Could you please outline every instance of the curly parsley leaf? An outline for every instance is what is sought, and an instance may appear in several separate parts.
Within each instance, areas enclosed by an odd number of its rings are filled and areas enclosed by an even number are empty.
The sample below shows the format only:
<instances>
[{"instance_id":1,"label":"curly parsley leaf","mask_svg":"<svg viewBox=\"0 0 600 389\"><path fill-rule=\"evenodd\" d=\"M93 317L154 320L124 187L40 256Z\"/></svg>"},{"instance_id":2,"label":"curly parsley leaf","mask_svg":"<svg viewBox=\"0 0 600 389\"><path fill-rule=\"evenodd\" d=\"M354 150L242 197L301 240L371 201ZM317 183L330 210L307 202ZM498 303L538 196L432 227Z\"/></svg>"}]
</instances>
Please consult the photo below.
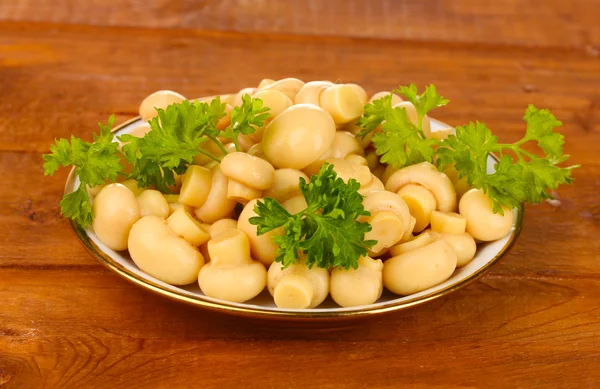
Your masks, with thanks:
<instances>
[{"instance_id":1,"label":"curly parsley leaf","mask_svg":"<svg viewBox=\"0 0 600 389\"><path fill-rule=\"evenodd\" d=\"M528 105L524 119L527 124L525 139L537 141L537 144L549 158L561 158L563 153L564 137L562 134L552 131L557 127L561 126L562 122L558 121L550 111L546 109L538 109L532 105Z\"/></svg>"},{"instance_id":2,"label":"curly parsley leaf","mask_svg":"<svg viewBox=\"0 0 600 389\"><path fill-rule=\"evenodd\" d=\"M68 194L64 195L60 203L61 210L61 214L66 217L75 221L80 225L84 227L91 225L93 218L92 206L90 198L84 185L80 185L76 190Z\"/></svg>"},{"instance_id":3,"label":"curly parsley leaf","mask_svg":"<svg viewBox=\"0 0 600 389\"><path fill-rule=\"evenodd\" d=\"M242 95L242 104L239 106L234 108L232 112L230 125L224 129L221 135L222 136L233 140L237 151L240 151L238 143L238 136L241 134L248 135L255 132L255 127L262 127L265 121L269 116L269 108L263 106L262 100L257 98L252 98L247 94Z\"/></svg>"},{"instance_id":4,"label":"curly parsley leaf","mask_svg":"<svg viewBox=\"0 0 600 389\"><path fill-rule=\"evenodd\" d=\"M434 152L433 146L437 140L426 138L422 131L414 124L409 119L405 108L397 107L385 112L385 121L382 127L382 131L378 132L373 135L372 141L375 146L377 155L381 155L380 161L394 166L398 168L425 161L431 162L433 158Z\"/></svg>"},{"instance_id":5,"label":"curly parsley leaf","mask_svg":"<svg viewBox=\"0 0 600 389\"><path fill-rule=\"evenodd\" d=\"M356 123L358 127L363 128L357 135L363 138L380 126L385 119L385 113L392 109L392 93L386 95L365 105L363 114Z\"/></svg>"},{"instance_id":6,"label":"curly parsley leaf","mask_svg":"<svg viewBox=\"0 0 600 389\"><path fill-rule=\"evenodd\" d=\"M106 125L99 123L100 133L94 135L95 143L86 142L71 135L70 141L66 139L55 140L55 144L50 146L50 153L43 155L45 175L52 175L61 167L73 166L80 181L80 186L75 192L65 195L60 204L63 215L74 220L84 227L89 225L92 220L91 204L87 193L86 188L104 184L107 180L113 182L122 170L119 157L117 153L119 143L114 141L111 131L115 119L113 114Z\"/></svg>"},{"instance_id":7,"label":"curly parsley leaf","mask_svg":"<svg viewBox=\"0 0 600 389\"><path fill-rule=\"evenodd\" d=\"M168 186L176 184L175 174L182 174L187 170L187 166L193 163L194 157L200 153L209 154L200 147L202 143L213 138L219 132L216 128L217 123L225 114L225 104L221 104L218 97L210 103L185 101L169 106L165 109L157 109L158 115L150 120L151 131L145 134L143 138L138 138L127 134L117 137L121 142L129 142L123 146L123 151L128 161L134 167L129 177L137 180L140 187L154 186L163 193L169 193ZM211 158L218 160L218 158L210 154Z\"/></svg>"},{"instance_id":8,"label":"curly parsley leaf","mask_svg":"<svg viewBox=\"0 0 600 389\"><path fill-rule=\"evenodd\" d=\"M362 130L358 136L365 136L380 127L381 131L375 132L372 139L377 154L381 156L381 161L398 168L425 161L431 162L434 155L434 147L438 142L433 139L428 139L423 130L423 118L430 110L447 104L448 100L440 96L433 85L428 86L423 93L419 95L415 85L401 86L393 92L403 95L407 100L413 104L417 113L417 122L413 123L410 119L405 107L392 107L392 94L387 95L366 105L364 114L356 123Z\"/></svg>"},{"instance_id":9,"label":"curly parsley leaf","mask_svg":"<svg viewBox=\"0 0 600 389\"><path fill-rule=\"evenodd\" d=\"M418 90L415 84L412 83L408 86L401 86L392 92L403 96L406 100L411 102L414 106L418 115L418 125L421 129L423 117L430 111L435 108L447 105L449 101L437 93L436 87L432 84L426 87L424 92L419 95Z\"/></svg>"},{"instance_id":10,"label":"curly parsley leaf","mask_svg":"<svg viewBox=\"0 0 600 389\"><path fill-rule=\"evenodd\" d=\"M362 197L358 192L360 185L356 180L350 179L347 184L338 177L331 164L325 163L318 174L312 176L310 182L300 179L300 189L307 202L307 208L293 216L275 200L270 198L258 201L254 211L259 215L250 219L250 223L257 226L258 234L263 234L282 226L284 234L273 238L279 246L276 261L281 263L286 267L299 261L299 252L306 254L306 264L310 267L315 265L322 268L341 267L346 269L358 267L358 259L367 254L367 248L372 246L377 242L364 240L365 235L372 227L367 223L357 221L358 216L369 215L362 205Z\"/></svg>"},{"instance_id":11,"label":"curly parsley leaf","mask_svg":"<svg viewBox=\"0 0 600 389\"><path fill-rule=\"evenodd\" d=\"M469 184L484 191L492 201L494 212L503 214L502 206L511 209L525 202L533 204L553 197L548 191L556 189L560 184L572 183L571 171L579 166L562 167L556 166L568 159L569 155L563 155L564 136L552 130L562 124L547 110L540 110L531 105L527 109L524 119L527 124L525 136L518 142L511 144L500 144L489 128L484 124L479 122L456 128L456 133L441 141L437 153L437 164L440 169L453 163L460 177L466 177ZM487 175L487 159L489 153L498 153L501 159L495 166L495 172ZM535 141L545 155L541 157L531 153L520 146L530 141Z\"/></svg>"}]
</instances>

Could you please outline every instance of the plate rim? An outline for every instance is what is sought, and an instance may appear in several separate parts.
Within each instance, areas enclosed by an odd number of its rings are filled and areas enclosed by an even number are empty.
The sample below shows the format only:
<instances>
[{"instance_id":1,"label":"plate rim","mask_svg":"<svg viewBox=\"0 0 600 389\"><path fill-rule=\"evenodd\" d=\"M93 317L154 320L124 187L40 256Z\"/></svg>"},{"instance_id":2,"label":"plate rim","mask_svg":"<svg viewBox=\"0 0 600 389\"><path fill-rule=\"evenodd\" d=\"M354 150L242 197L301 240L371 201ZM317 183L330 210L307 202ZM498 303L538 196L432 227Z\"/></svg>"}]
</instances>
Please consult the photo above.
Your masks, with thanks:
<instances>
[{"instance_id":1,"label":"plate rim","mask_svg":"<svg viewBox=\"0 0 600 389\"><path fill-rule=\"evenodd\" d=\"M396 302L392 301L383 305L371 307L364 307L336 312L315 310L309 312L305 311L281 310L264 310L253 306L241 307L224 302L218 303L187 295L166 288L131 271L115 261L94 243L87 234L86 230L74 221L69 219L70 224L80 241L89 253L98 260L106 267L121 277L156 294L190 305L197 306L215 311L244 316L260 318L301 319L328 319L358 317L362 317L407 309L443 297L476 281L484 275L510 251L518 239L522 230L524 215L524 208L521 204L518 208L518 213L514 228L509 239L499 252L487 263L468 277L456 283L434 292L407 300ZM74 191L75 179L75 168L71 168L65 184L64 195ZM111 132L115 132L142 119L139 115L116 126ZM432 119L445 126L452 127L440 121ZM490 154L497 162L498 158L495 154Z\"/></svg>"}]
</instances>

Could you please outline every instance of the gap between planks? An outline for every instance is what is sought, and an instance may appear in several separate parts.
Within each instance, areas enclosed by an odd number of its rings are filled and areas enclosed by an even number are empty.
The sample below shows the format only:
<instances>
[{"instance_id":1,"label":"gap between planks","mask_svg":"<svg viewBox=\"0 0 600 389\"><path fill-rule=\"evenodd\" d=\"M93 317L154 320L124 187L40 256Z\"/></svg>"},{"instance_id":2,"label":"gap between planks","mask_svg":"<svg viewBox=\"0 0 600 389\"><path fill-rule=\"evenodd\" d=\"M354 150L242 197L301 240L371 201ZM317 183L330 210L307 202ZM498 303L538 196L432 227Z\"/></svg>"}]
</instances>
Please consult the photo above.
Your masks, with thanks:
<instances>
[{"instance_id":1,"label":"gap between planks","mask_svg":"<svg viewBox=\"0 0 600 389\"><path fill-rule=\"evenodd\" d=\"M75 31L83 29L89 31L100 30L123 31L133 31L143 33L166 33L178 36L184 36L188 37L192 35L204 38L238 38L242 40L251 39L264 40L304 42L308 40L331 44L337 42L341 43L356 42L379 44L402 44L412 46L421 46L425 45L433 47L493 51L501 50L515 52L523 52L531 55L532 52L547 53L557 56L573 55L574 57L595 58L600 58L600 54L591 43L585 46L577 47L528 45L511 43L491 43L412 39L384 37L372 37L349 35L344 36L329 34L308 34L284 32L262 32L258 31L244 32L220 30L162 27L154 28L134 26L107 26L70 23L60 23L25 21L0 21L0 30L7 29L6 27L18 26L13 30L18 31L22 27L31 27L35 30L59 29L63 31Z\"/></svg>"}]
</instances>

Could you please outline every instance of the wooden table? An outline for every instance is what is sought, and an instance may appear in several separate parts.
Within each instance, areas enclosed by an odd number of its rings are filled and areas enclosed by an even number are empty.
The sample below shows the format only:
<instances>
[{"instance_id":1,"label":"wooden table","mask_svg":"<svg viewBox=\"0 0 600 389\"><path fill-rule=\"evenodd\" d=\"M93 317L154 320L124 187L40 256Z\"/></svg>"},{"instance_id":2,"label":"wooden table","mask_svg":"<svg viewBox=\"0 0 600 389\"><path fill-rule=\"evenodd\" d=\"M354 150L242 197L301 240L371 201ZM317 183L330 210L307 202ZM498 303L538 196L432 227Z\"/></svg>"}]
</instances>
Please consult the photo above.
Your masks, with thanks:
<instances>
[{"instance_id":1,"label":"wooden table","mask_svg":"<svg viewBox=\"0 0 600 389\"><path fill-rule=\"evenodd\" d=\"M0 193L0 388L340 388L455 387L600 388L600 2L591 0L422 1L296 0L152 1L88 1L0 0L0 176L4 178ZM567 152L583 167L575 172L576 184L558 189L559 204L527 206L525 228L516 247L485 278L449 296L417 308L364 321L318 326L306 326L245 320L185 306L145 292L108 271L85 251L57 209L67 171L44 179L41 157L55 137L80 136L89 139L97 124L115 111L120 122L135 116L140 100L154 90L170 88L191 97L239 90L266 77L278 79L288 75L307 80L330 79L361 83L372 93L412 81L421 87L432 82L451 103L434 116L455 126L477 118L492 127L504 141L515 141L525 128L521 119L527 104L550 108L563 123Z\"/></svg>"}]
</instances>

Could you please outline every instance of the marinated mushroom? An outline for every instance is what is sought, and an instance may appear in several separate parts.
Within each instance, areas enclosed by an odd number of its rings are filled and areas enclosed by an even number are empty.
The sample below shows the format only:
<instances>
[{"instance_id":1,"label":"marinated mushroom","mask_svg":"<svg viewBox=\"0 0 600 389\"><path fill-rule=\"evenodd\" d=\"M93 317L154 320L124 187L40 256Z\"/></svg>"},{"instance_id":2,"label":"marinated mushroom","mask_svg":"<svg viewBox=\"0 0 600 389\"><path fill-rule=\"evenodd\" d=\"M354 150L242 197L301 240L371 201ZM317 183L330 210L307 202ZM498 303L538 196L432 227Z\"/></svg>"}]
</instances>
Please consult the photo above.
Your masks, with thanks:
<instances>
[{"instance_id":1,"label":"marinated mushroom","mask_svg":"<svg viewBox=\"0 0 600 389\"><path fill-rule=\"evenodd\" d=\"M354 83L346 84L346 85L352 87L355 92L358 96L363 106L368 102L368 97L367 93L364 88L363 88L359 85Z\"/></svg>"},{"instance_id":2,"label":"marinated mushroom","mask_svg":"<svg viewBox=\"0 0 600 389\"><path fill-rule=\"evenodd\" d=\"M261 158L266 160L266 158L262 144L263 143L257 143L251 147L250 148L247 152L248 154L256 157Z\"/></svg>"},{"instance_id":3,"label":"marinated mushroom","mask_svg":"<svg viewBox=\"0 0 600 389\"><path fill-rule=\"evenodd\" d=\"M336 131L335 123L329 114L319 107L308 104L299 104L288 108L270 122L264 130L262 144L264 152L269 161L277 168L292 168L301 170L319 158L333 143Z\"/></svg>"},{"instance_id":4,"label":"marinated mushroom","mask_svg":"<svg viewBox=\"0 0 600 389\"><path fill-rule=\"evenodd\" d=\"M363 103L361 98L352 86L343 84L341 85L335 85L328 87L322 91L319 97L319 105L331 115L336 124L344 124L358 118L363 112Z\"/></svg>"},{"instance_id":5,"label":"marinated mushroom","mask_svg":"<svg viewBox=\"0 0 600 389\"><path fill-rule=\"evenodd\" d=\"M299 182L301 178L308 182L309 180L308 176L301 171L294 169L285 168L275 170L273 177L273 183L270 189L264 192L264 197L273 198L281 203L290 198L300 194Z\"/></svg>"},{"instance_id":6,"label":"marinated mushroom","mask_svg":"<svg viewBox=\"0 0 600 389\"><path fill-rule=\"evenodd\" d=\"M167 194L169 195L164 195L164 197L168 204L169 208L169 213L172 214L177 210L183 208L186 212L191 213L193 213L193 208L187 205L181 204L179 201L179 195L177 194Z\"/></svg>"},{"instance_id":7,"label":"marinated mushroom","mask_svg":"<svg viewBox=\"0 0 600 389\"><path fill-rule=\"evenodd\" d=\"M165 109L171 104L180 103L187 98L176 92L168 90L160 90L149 95L143 100L139 107L139 114L142 120L146 122L158 115L156 108Z\"/></svg>"},{"instance_id":8,"label":"marinated mushroom","mask_svg":"<svg viewBox=\"0 0 600 389\"><path fill-rule=\"evenodd\" d=\"M364 156L364 150L360 144L359 140L352 133L345 131L337 131L335 134L334 141L331 147L332 152L331 157L336 158L344 158L350 154L354 154Z\"/></svg>"},{"instance_id":9,"label":"marinated mushroom","mask_svg":"<svg viewBox=\"0 0 600 389\"><path fill-rule=\"evenodd\" d=\"M227 193L227 198L240 202L244 204L251 200L262 196L262 191L271 187L274 179L274 168L270 163L260 158L241 152L235 152L227 155L221 160L221 170L229 179Z\"/></svg>"},{"instance_id":10,"label":"marinated mushroom","mask_svg":"<svg viewBox=\"0 0 600 389\"><path fill-rule=\"evenodd\" d=\"M243 152L233 152L225 156L221 162L221 172L230 179L237 181L249 187L260 190L270 189L273 183L275 170L271 164L263 159L253 156Z\"/></svg>"},{"instance_id":11,"label":"marinated mushroom","mask_svg":"<svg viewBox=\"0 0 600 389\"><path fill-rule=\"evenodd\" d=\"M322 92L327 88L336 84L329 81L312 81L304 84L295 97L294 104L308 104L319 105L319 99Z\"/></svg>"},{"instance_id":12,"label":"marinated mushroom","mask_svg":"<svg viewBox=\"0 0 600 389\"><path fill-rule=\"evenodd\" d=\"M277 90L285 94L291 101L295 101L296 96L305 83L299 79L293 78L286 78L274 82L268 85L264 86L261 90Z\"/></svg>"},{"instance_id":13,"label":"marinated mushroom","mask_svg":"<svg viewBox=\"0 0 600 389\"><path fill-rule=\"evenodd\" d=\"M376 153L374 149L368 148L365 152L365 159L366 157L368 167L373 171L374 170L380 166L384 166L380 163L379 157Z\"/></svg>"},{"instance_id":14,"label":"marinated mushroom","mask_svg":"<svg viewBox=\"0 0 600 389\"><path fill-rule=\"evenodd\" d=\"M361 195L365 196L368 193L374 191L381 191L385 190L383 184L379 178L373 174L371 176L371 182L365 186L361 186L361 187L358 191Z\"/></svg>"},{"instance_id":15,"label":"marinated mushroom","mask_svg":"<svg viewBox=\"0 0 600 389\"><path fill-rule=\"evenodd\" d=\"M442 129L438 129L429 133L428 137L431 138L440 140L447 139L449 135L451 135L455 133L455 129L451 128L444 128Z\"/></svg>"},{"instance_id":16,"label":"marinated mushroom","mask_svg":"<svg viewBox=\"0 0 600 389\"><path fill-rule=\"evenodd\" d=\"M258 89L260 90L264 88L269 85L273 84L276 81L272 79L265 78L260 81L258 85Z\"/></svg>"},{"instance_id":17,"label":"marinated mushroom","mask_svg":"<svg viewBox=\"0 0 600 389\"><path fill-rule=\"evenodd\" d=\"M267 122L271 120L282 112L294 104L287 95L280 91L275 89L269 89L267 90L260 90L254 94L253 98L261 99L263 103L263 107L269 107ZM262 137L260 137L255 141L260 141Z\"/></svg>"},{"instance_id":18,"label":"marinated mushroom","mask_svg":"<svg viewBox=\"0 0 600 389\"><path fill-rule=\"evenodd\" d=\"M361 257L358 261L358 269L350 269L336 268L331 272L330 289L330 293L333 300L339 305L343 307L351 307L371 304L378 300L382 293L383 289L383 275L382 277L383 264L381 260L368 257Z\"/></svg>"},{"instance_id":19,"label":"marinated mushroom","mask_svg":"<svg viewBox=\"0 0 600 389\"><path fill-rule=\"evenodd\" d=\"M180 203L194 207L201 207L207 200L211 190L213 174L211 170L201 166L191 165L188 168L183 178L179 198Z\"/></svg>"},{"instance_id":20,"label":"marinated mushroom","mask_svg":"<svg viewBox=\"0 0 600 389\"><path fill-rule=\"evenodd\" d=\"M393 293L404 296L419 292L439 284L448 279L454 271L457 265L457 256L451 244L443 240L439 240L425 246L412 250L389 259L384 263L383 272L383 283L386 288Z\"/></svg>"},{"instance_id":21,"label":"marinated mushroom","mask_svg":"<svg viewBox=\"0 0 600 389\"><path fill-rule=\"evenodd\" d=\"M353 164L360 165L367 167L368 167L368 163L365 157L355 154L350 154L343 158L345 160Z\"/></svg>"},{"instance_id":22,"label":"marinated mushroom","mask_svg":"<svg viewBox=\"0 0 600 389\"><path fill-rule=\"evenodd\" d=\"M469 263L475 256L477 247L474 238L468 233L455 234L449 233L439 233L433 231L429 232L433 239L440 240L444 240L451 244L457 256L457 267L462 267Z\"/></svg>"},{"instance_id":23,"label":"marinated mushroom","mask_svg":"<svg viewBox=\"0 0 600 389\"><path fill-rule=\"evenodd\" d=\"M380 165L373 169L372 168L372 173L384 184L383 180L384 170L385 172L385 167L384 165Z\"/></svg>"},{"instance_id":24,"label":"marinated mushroom","mask_svg":"<svg viewBox=\"0 0 600 389\"><path fill-rule=\"evenodd\" d=\"M233 219L225 218L226 219L221 219L210 225L209 230L210 236L213 238L223 232L237 228L237 221Z\"/></svg>"},{"instance_id":25,"label":"marinated mushroom","mask_svg":"<svg viewBox=\"0 0 600 389\"><path fill-rule=\"evenodd\" d=\"M229 104L225 104L225 116L219 119L219 120L216 125L217 130L223 130L228 126L230 125L231 121L231 117L233 110L233 106Z\"/></svg>"},{"instance_id":26,"label":"marinated mushroom","mask_svg":"<svg viewBox=\"0 0 600 389\"><path fill-rule=\"evenodd\" d=\"M363 205L366 211L370 212L372 219L378 211L390 211L397 215L403 226L402 230L406 233L412 233L411 221L411 217L409 209L405 201L398 194L387 191L378 191L377 190L367 193L363 201ZM364 221L369 217L365 216L361 216L358 221Z\"/></svg>"},{"instance_id":27,"label":"marinated mushroom","mask_svg":"<svg viewBox=\"0 0 600 389\"><path fill-rule=\"evenodd\" d=\"M208 223L213 223L220 219L228 217L233 213L236 203L235 201L227 198L228 183L228 179L223 173L220 168L219 164L212 169L212 180L209 194L206 200L202 206L194 210L195 215L202 221Z\"/></svg>"},{"instance_id":28,"label":"marinated mushroom","mask_svg":"<svg viewBox=\"0 0 600 389\"><path fill-rule=\"evenodd\" d=\"M360 144L363 149L367 149L371 145L373 136L376 132L380 131L380 128L376 129L372 132L363 137L358 135L363 129L357 125L357 120L353 120L349 122L338 126L338 131L345 131L350 133L356 136Z\"/></svg>"},{"instance_id":29,"label":"marinated mushroom","mask_svg":"<svg viewBox=\"0 0 600 389\"><path fill-rule=\"evenodd\" d=\"M382 178L381 178L383 183L386 184L390 177L396 172L401 169L399 169L397 168L392 165L386 165L385 168Z\"/></svg>"},{"instance_id":30,"label":"marinated mushroom","mask_svg":"<svg viewBox=\"0 0 600 389\"><path fill-rule=\"evenodd\" d=\"M200 222L195 219L192 215L183 208L180 208L167 218L167 226L178 236L182 238L192 245L195 246L199 246L204 243L207 242L210 236L209 232L204 228Z\"/></svg>"},{"instance_id":31,"label":"marinated mushroom","mask_svg":"<svg viewBox=\"0 0 600 389\"><path fill-rule=\"evenodd\" d=\"M271 265L274 261L277 255L278 245L273 242L273 237L279 235L283 234L283 230L280 228L275 229L262 235L257 235L257 226L250 224L249 219L258 215L254 212L254 208L258 200L254 199L247 203L239 216L238 221L237 228L244 232L247 236L249 240L252 257L267 266Z\"/></svg>"},{"instance_id":32,"label":"marinated mushroom","mask_svg":"<svg viewBox=\"0 0 600 389\"><path fill-rule=\"evenodd\" d=\"M251 135L240 134L237 138L240 151L245 152L246 152L253 146L259 142ZM256 132L252 134L256 134Z\"/></svg>"},{"instance_id":33,"label":"marinated mushroom","mask_svg":"<svg viewBox=\"0 0 600 389\"><path fill-rule=\"evenodd\" d=\"M396 245L390 248L389 252L393 256L397 256L413 250L427 245L435 241L437 239L429 231L425 231L420 234L405 242ZM437 236L441 234L436 234Z\"/></svg>"},{"instance_id":34,"label":"marinated mushroom","mask_svg":"<svg viewBox=\"0 0 600 389\"><path fill-rule=\"evenodd\" d=\"M307 204L306 200L303 195L298 195L284 201L282 205L289 213L293 215L298 213L302 211L307 208Z\"/></svg>"},{"instance_id":35,"label":"marinated mushroom","mask_svg":"<svg viewBox=\"0 0 600 389\"><path fill-rule=\"evenodd\" d=\"M405 242L411 239L413 235L415 224L416 226L416 218L415 218L411 215L410 217L409 228L406 230L404 235L400 242Z\"/></svg>"},{"instance_id":36,"label":"marinated mushroom","mask_svg":"<svg viewBox=\"0 0 600 389\"><path fill-rule=\"evenodd\" d=\"M208 231L209 235L209 239L214 238L221 233L230 230L237 229L237 220L226 218L217 221L211 225L203 224L203 228ZM208 251L207 242L200 245L200 251L204 257L206 262L210 261L210 255Z\"/></svg>"},{"instance_id":37,"label":"marinated mushroom","mask_svg":"<svg viewBox=\"0 0 600 389\"><path fill-rule=\"evenodd\" d=\"M466 220L466 231L475 239L481 241L491 241L499 239L507 235L511 230L513 222L513 211L505 207L502 207L503 215L493 212L492 202L487 195L478 189L471 189L462 196L459 205L459 212Z\"/></svg>"},{"instance_id":38,"label":"marinated mushroom","mask_svg":"<svg viewBox=\"0 0 600 389\"><path fill-rule=\"evenodd\" d=\"M360 183L361 187L369 185L371 183L373 176L367 166L354 164L344 159L336 158L326 159L325 163L326 162L333 165L338 177L343 179L343 181L347 183L350 179L354 179Z\"/></svg>"},{"instance_id":39,"label":"marinated mushroom","mask_svg":"<svg viewBox=\"0 0 600 389\"><path fill-rule=\"evenodd\" d=\"M364 151L360 144L353 134L345 131L337 131L335 134L333 143L329 149L314 162L302 170L308 175L312 175L317 174L319 170L326 160L334 158L337 159L344 159L350 155L354 155L359 156L364 155Z\"/></svg>"},{"instance_id":40,"label":"marinated mushroom","mask_svg":"<svg viewBox=\"0 0 600 389\"><path fill-rule=\"evenodd\" d=\"M431 215L431 227L432 231L440 233L457 234L461 234L465 232L466 226L466 221L465 217L459 214L452 212L447 212L433 211Z\"/></svg>"},{"instance_id":41,"label":"marinated mushroom","mask_svg":"<svg viewBox=\"0 0 600 389\"><path fill-rule=\"evenodd\" d=\"M228 181L227 192L227 198L235 201L242 204L246 204L248 201L262 197L263 191L248 186L240 182L230 178Z\"/></svg>"},{"instance_id":42,"label":"marinated mushroom","mask_svg":"<svg viewBox=\"0 0 600 389\"><path fill-rule=\"evenodd\" d=\"M404 235L404 226L403 222L395 212L382 210L375 212L370 216L368 216L366 220L372 227L370 231L365 234L364 239L367 240L375 240L376 242L369 250L370 253L380 253L381 251L394 245L402 239Z\"/></svg>"},{"instance_id":43,"label":"marinated mushroom","mask_svg":"<svg viewBox=\"0 0 600 389\"><path fill-rule=\"evenodd\" d=\"M165 219L169 216L170 212L170 208L168 203L162 193L156 190L149 189L144 191L136 197L138 202L141 217L150 215L154 215Z\"/></svg>"},{"instance_id":44,"label":"marinated mushroom","mask_svg":"<svg viewBox=\"0 0 600 389\"><path fill-rule=\"evenodd\" d=\"M245 302L257 296L265 288L267 279L267 272L264 266L251 258L249 242L245 234L236 228L221 233L209 241L207 247L211 261L201 268L197 277L200 288L205 295L211 297L233 302Z\"/></svg>"},{"instance_id":45,"label":"marinated mushroom","mask_svg":"<svg viewBox=\"0 0 600 389\"><path fill-rule=\"evenodd\" d=\"M296 309L314 308L322 303L329 293L329 273L326 269L315 267L310 268L303 262L292 264L283 270L282 264L278 262L274 262L269 268L267 285L270 293L274 298L276 305L281 308Z\"/></svg>"},{"instance_id":46,"label":"marinated mushroom","mask_svg":"<svg viewBox=\"0 0 600 389\"><path fill-rule=\"evenodd\" d=\"M416 233L423 231L430 223L430 219L433 211L435 211L436 206L436 202L435 198L431 192L423 186L413 184L409 184L398 190L398 195L404 199L408 206L411 214L416 220L414 230Z\"/></svg>"},{"instance_id":47,"label":"marinated mushroom","mask_svg":"<svg viewBox=\"0 0 600 389\"><path fill-rule=\"evenodd\" d=\"M172 285L186 285L195 281L201 268L204 264L204 258L198 250L184 239L178 236L167 226L167 222L161 218L153 215L143 217L136 222L131 229L128 240L128 247L131 258L142 271L162 281Z\"/></svg>"},{"instance_id":48,"label":"marinated mushroom","mask_svg":"<svg viewBox=\"0 0 600 389\"><path fill-rule=\"evenodd\" d=\"M369 100L369 102L372 102L388 95L392 94L392 101L392 106L396 105L402 102L403 100L399 95L395 94L390 93L392 92L386 91L381 91L383 92L378 92L373 95Z\"/></svg>"},{"instance_id":49,"label":"marinated mushroom","mask_svg":"<svg viewBox=\"0 0 600 389\"><path fill-rule=\"evenodd\" d=\"M94 217L92 224L93 230L100 241L112 250L120 251L128 248L128 237L133 226L140 218L140 211L138 203L135 196L128 188L121 184L116 183L105 186L98 194L95 198L92 206L92 210Z\"/></svg>"},{"instance_id":50,"label":"marinated mushroom","mask_svg":"<svg viewBox=\"0 0 600 389\"><path fill-rule=\"evenodd\" d=\"M456 208L456 193L450 179L443 173L439 172L435 166L428 162L423 162L418 164L407 166L393 173L385 183L386 190L393 192L397 192L406 185L411 184L417 184L422 186L429 190L434 196L436 200L436 209L443 212L453 212Z\"/></svg>"}]
</instances>

